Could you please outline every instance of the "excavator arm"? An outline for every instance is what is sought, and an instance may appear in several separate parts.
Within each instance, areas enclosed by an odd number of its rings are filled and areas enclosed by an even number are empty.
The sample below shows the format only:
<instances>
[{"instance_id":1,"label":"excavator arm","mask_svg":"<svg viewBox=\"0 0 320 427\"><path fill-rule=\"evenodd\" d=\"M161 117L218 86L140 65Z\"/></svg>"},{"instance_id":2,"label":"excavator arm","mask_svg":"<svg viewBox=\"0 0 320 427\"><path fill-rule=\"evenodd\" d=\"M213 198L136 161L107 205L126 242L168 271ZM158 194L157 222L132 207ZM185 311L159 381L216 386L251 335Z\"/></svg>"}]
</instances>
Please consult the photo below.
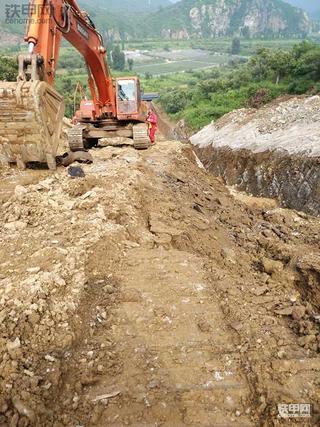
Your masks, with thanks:
<instances>
[{"instance_id":1,"label":"excavator arm","mask_svg":"<svg viewBox=\"0 0 320 427\"><path fill-rule=\"evenodd\" d=\"M116 116L115 96L112 78L105 57L106 52L101 35L94 27L91 20L86 13L82 11L74 0L32 0L30 6L30 20L25 40L28 44L29 48L29 54L38 54L43 58L44 80L51 85L53 85L58 64L58 60L62 37L69 42L78 50L85 60L87 66L89 79L88 81L91 94L95 109L96 117L109 114Z\"/></svg>"}]
</instances>

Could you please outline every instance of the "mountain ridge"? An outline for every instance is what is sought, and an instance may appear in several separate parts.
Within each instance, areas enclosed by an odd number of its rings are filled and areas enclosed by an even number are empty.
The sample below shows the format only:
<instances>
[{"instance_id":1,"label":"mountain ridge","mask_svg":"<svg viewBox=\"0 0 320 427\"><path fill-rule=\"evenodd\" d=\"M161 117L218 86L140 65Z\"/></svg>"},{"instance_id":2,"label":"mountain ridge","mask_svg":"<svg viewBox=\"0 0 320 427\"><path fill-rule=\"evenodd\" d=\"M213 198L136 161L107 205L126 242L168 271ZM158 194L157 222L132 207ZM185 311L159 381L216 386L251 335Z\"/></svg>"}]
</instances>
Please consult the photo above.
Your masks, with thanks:
<instances>
[{"instance_id":1,"label":"mountain ridge","mask_svg":"<svg viewBox=\"0 0 320 427\"><path fill-rule=\"evenodd\" d=\"M171 39L210 38L243 34L247 36L304 36L310 32L313 24L307 13L290 5L287 1L279 0L181 0L173 4L168 0L124 0L120 2L116 0L108 0L108 2L101 0L79 0L80 6L88 11L97 28L108 38L117 39L130 39L137 38L141 39L149 37ZM23 24L8 24L5 20L6 0L0 0L0 21L2 30L24 34L25 27ZM28 3L26 0L16 0L16 4ZM298 2L299 0L289 0Z\"/></svg>"},{"instance_id":2,"label":"mountain ridge","mask_svg":"<svg viewBox=\"0 0 320 427\"><path fill-rule=\"evenodd\" d=\"M275 34L273 35L307 34L311 29L311 22L306 13L280 0L183 0L174 5L153 14L153 27L159 31L162 36L176 35L179 39L179 32L189 36L206 37L212 37L232 35L240 31L245 28L254 36ZM162 22L166 22L166 28L160 28Z\"/></svg>"}]
</instances>

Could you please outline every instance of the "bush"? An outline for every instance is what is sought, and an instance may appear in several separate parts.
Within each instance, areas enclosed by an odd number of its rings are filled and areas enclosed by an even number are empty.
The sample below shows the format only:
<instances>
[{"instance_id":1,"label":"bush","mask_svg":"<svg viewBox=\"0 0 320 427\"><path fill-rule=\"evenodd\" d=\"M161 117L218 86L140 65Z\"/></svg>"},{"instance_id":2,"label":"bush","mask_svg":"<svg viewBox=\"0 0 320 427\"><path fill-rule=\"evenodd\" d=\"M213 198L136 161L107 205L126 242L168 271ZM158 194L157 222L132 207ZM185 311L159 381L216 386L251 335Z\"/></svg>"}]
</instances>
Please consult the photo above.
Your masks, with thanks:
<instances>
[{"instance_id":1,"label":"bush","mask_svg":"<svg viewBox=\"0 0 320 427\"><path fill-rule=\"evenodd\" d=\"M164 95L161 91L161 102L167 112L172 115L174 119L184 118L189 127L196 130L227 113L238 108L251 106L257 108L286 93L298 94L309 93L318 93L320 89L320 47L311 43L302 42L289 51L265 49L259 49L256 54L245 63L238 65L227 72L214 69L209 71L198 71L193 73L193 77L198 83L194 85L194 80L187 82L187 88L177 88L172 92L170 87Z\"/></svg>"},{"instance_id":2,"label":"bush","mask_svg":"<svg viewBox=\"0 0 320 427\"><path fill-rule=\"evenodd\" d=\"M161 103L164 107L167 113L171 114L175 114L180 112L186 108L187 104L190 99L191 95L187 91L182 89L178 89L171 92L169 92L165 94L161 94L161 98L160 101Z\"/></svg>"},{"instance_id":3,"label":"bush","mask_svg":"<svg viewBox=\"0 0 320 427\"><path fill-rule=\"evenodd\" d=\"M310 80L298 80L291 82L288 86L288 93L291 94L296 94L298 95L303 94L307 92L314 87L314 82Z\"/></svg>"},{"instance_id":4,"label":"bush","mask_svg":"<svg viewBox=\"0 0 320 427\"><path fill-rule=\"evenodd\" d=\"M11 81L16 81L18 72L18 67L16 59L11 57L1 56L0 57L0 80Z\"/></svg>"}]
</instances>

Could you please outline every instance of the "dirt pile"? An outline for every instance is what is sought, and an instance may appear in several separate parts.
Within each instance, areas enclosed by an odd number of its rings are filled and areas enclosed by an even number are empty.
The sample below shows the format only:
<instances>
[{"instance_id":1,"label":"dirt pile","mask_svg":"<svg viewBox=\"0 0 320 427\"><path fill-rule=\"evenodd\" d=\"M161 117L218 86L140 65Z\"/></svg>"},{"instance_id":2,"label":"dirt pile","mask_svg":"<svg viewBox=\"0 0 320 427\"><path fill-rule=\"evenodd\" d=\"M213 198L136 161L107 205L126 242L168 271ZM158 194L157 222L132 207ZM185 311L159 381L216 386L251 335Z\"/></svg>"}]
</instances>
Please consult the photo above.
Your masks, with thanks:
<instances>
[{"instance_id":1,"label":"dirt pile","mask_svg":"<svg viewBox=\"0 0 320 427\"><path fill-rule=\"evenodd\" d=\"M108 147L92 151L95 164L82 166L86 177L72 180L63 168L54 173L34 171L14 172L1 169L0 269L0 426L152 426L268 426L286 425L287 420L279 417L278 404L304 403L313 405L313 416L300 421L300 426L319 425L319 344L319 287L320 279L319 221L307 215L270 206L269 201L257 200L250 204L233 197L219 180L209 175L201 168L190 147L175 141L162 141L144 153L130 148Z\"/></svg>"},{"instance_id":2,"label":"dirt pile","mask_svg":"<svg viewBox=\"0 0 320 427\"><path fill-rule=\"evenodd\" d=\"M257 196L274 197L278 198L283 206L301 210L316 215L320 215L320 199L318 189L318 184L320 177L319 161L320 155L320 132L319 128L320 114L320 96L281 99L260 109L243 109L227 114L215 123L210 124L191 138L199 156L207 168L215 174L223 177L229 185L236 185L240 190L244 190Z\"/></svg>"}]
</instances>

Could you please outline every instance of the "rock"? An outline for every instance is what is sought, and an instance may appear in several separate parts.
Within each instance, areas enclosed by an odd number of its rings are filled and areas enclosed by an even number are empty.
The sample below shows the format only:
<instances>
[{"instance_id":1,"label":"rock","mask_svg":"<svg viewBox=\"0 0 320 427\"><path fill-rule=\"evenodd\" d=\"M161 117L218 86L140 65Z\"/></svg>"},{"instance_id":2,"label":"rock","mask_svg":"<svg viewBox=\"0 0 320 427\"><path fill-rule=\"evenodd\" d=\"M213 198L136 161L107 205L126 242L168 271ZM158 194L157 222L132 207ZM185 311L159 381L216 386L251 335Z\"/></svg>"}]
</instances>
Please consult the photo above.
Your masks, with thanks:
<instances>
[{"instance_id":1,"label":"rock","mask_svg":"<svg viewBox=\"0 0 320 427\"><path fill-rule=\"evenodd\" d=\"M19 337L18 337L13 341L8 341L6 346L9 353L20 348L21 347L21 343Z\"/></svg>"},{"instance_id":2,"label":"rock","mask_svg":"<svg viewBox=\"0 0 320 427\"><path fill-rule=\"evenodd\" d=\"M103 288L106 293L111 294L115 292L115 290L111 285L107 285Z\"/></svg>"},{"instance_id":3,"label":"rock","mask_svg":"<svg viewBox=\"0 0 320 427\"><path fill-rule=\"evenodd\" d=\"M148 385L147 386L148 389L152 389L159 388L160 386L160 381L155 379L155 380L150 381Z\"/></svg>"},{"instance_id":4,"label":"rock","mask_svg":"<svg viewBox=\"0 0 320 427\"><path fill-rule=\"evenodd\" d=\"M299 345L303 346L304 347L308 346L310 344L315 343L317 339L315 335L305 335L307 336L300 337L298 340Z\"/></svg>"},{"instance_id":5,"label":"rock","mask_svg":"<svg viewBox=\"0 0 320 427\"><path fill-rule=\"evenodd\" d=\"M98 423L101 417L104 410L103 406L99 405L95 405L91 413L90 425L94 425Z\"/></svg>"},{"instance_id":6,"label":"rock","mask_svg":"<svg viewBox=\"0 0 320 427\"><path fill-rule=\"evenodd\" d=\"M6 401L2 399L0 401L0 414L2 414L6 413L6 412L8 409L8 405Z\"/></svg>"},{"instance_id":7,"label":"rock","mask_svg":"<svg viewBox=\"0 0 320 427\"><path fill-rule=\"evenodd\" d=\"M283 265L280 261L272 260L267 258L263 258L262 263L263 270L268 274L272 275L272 274L281 272L283 269Z\"/></svg>"},{"instance_id":8,"label":"rock","mask_svg":"<svg viewBox=\"0 0 320 427\"><path fill-rule=\"evenodd\" d=\"M39 268L41 267L31 267L33 268L29 268L28 267L27 272L31 274L35 274L39 273L41 269Z\"/></svg>"},{"instance_id":9,"label":"rock","mask_svg":"<svg viewBox=\"0 0 320 427\"><path fill-rule=\"evenodd\" d=\"M80 178L85 177L85 174L82 168L77 166L78 167L72 166L70 166L67 171L68 171L68 175L73 178Z\"/></svg>"},{"instance_id":10,"label":"rock","mask_svg":"<svg viewBox=\"0 0 320 427\"><path fill-rule=\"evenodd\" d=\"M315 315L315 312L313 307L311 303L309 302L307 302L306 305L306 314L313 316Z\"/></svg>"},{"instance_id":11,"label":"rock","mask_svg":"<svg viewBox=\"0 0 320 427\"><path fill-rule=\"evenodd\" d=\"M28 407L26 403L21 401L17 396L14 396L12 399L12 403L14 407L18 412L20 415L25 416L31 421L34 422L35 420L35 415L33 410L29 407Z\"/></svg>"},{"instance_id":12,"label":"rock","mask_svg":"<svg viewBox=\"0 0 320 427\"><path fill-rule=\"evenodd\" d=\"M4 228L9 231L20 231L26 228L28 224L22 221L12 221L14 222L10 222L4 225Z\"/></svg>"},{"instance_id":13,"label":"rock","mask_svg":"<svg viewBox=\"0 0 320 427\"><path fill-rule=\"evenodd\" d=\"M38 313L34 312L32 312L32 313L28 315L28 320L32 325L36 325L39 321L40 319L40 315Z\"/></svg>"},{"instance_id":14,"label":"rock","mask_svg":"<svg viewBox=\"0 0 320 427\"><path fill-rule=\"evenodd\" d=\"M45 360L51 362L55 362L56 360L53 356L49 355L45 355L44 358Z\"/></svg>"},{"instance_id":15,"label":"rock","mask_svg":"<svg viewBox=\"0 0 320 427\"><path fill-rule=\"evenodd\" d=\"M303 318L306 313L306 308L303 306L295 306L292 310L292 316L294 320L301 320Z\"/></svg>"},{"instance_id":16,"label":"rock","mask_svg":"<svg viewBox=\"0 0 320 427\"><path fill-rule=\"evenodd\" d=\"M203 333L209 332L213 329L212 328L209 322L205 320L200 320L197 325L201 332L205 332Z\"/></svg>"},{"instance_id":17,"label":"rock","mask_svg":"<svg viewBox=\"0 0 320 427\"><path fill-rule=\"evenodd\" d=\"M94 385L99 382L100 378L97 376L89 376L88 374L84 374L81 378L80 381L82 386L90 386Z\"/></svg>"},{"instance_id":18,"label":"rock","mask_svg":"<svg viewBox=\"0 0 320 427\"><path fill-rule=\"evenodd\" d=\"M253 291L253 294L257 296L260 296L268 292L269 290L268 286L261 286L257 288L256 287Z\"/></svg>"},{"instance_id":19,"label":"rock","mask_svg":"<svg viewBox=\"0 0 320 427\"><path fill-rule=\"evenodd\" d=\"M227 261L233 264L237 263L236 262L236 255L234 250L229 248L222 248L220 253L221 253L222 258L223 258Z\"/></svg>"},{"instance_id":20,"label":"rock","mask_svg":"<svg viewBox=\"0 0 320 427\"><path fill-rule=\"evenodd\" d=\"M10 424L9 427L17 427L18 425L19 419L19 415L18 413L14 413L10 420ZM8 424L5 424L5 427L8 427Z\"/></svg>"},{"instance_id":21,"label":"rock","mask_svg":"<svg viewBox=\"0 0 320 427\"><path fill-rule=\"evenodd\" d=\"M139 154L138 154L134 152L133 153L124 155L122 158L124 160L128 163L132 163L136 162L141 159L140 158Z\"/></svg>"},{"instance_id":22,"label":"rock","mask_svg":"<svg viewBox=\"0 0 320 427\"><path fill-rule=\"evenodd\" d=\"M27 193L28 193L28 189L20 185L17 185L15 188L14 192L15 196L18 201L22 201L22 200Z\"/></svg>"},{"instance_id":23,"label":"rock","mask_svg":"<svg viewBox=\"0 0 320 427\"><path fill-rule=\"evenodd\" d=\"M278 309L274 310L275 313L279 315L285 316L289 316L292 315L293 308L291 307L285 307L287 308Z\"/></svg>"},{"instance_id":24,"label":"rock","mask_svg":"<svg viewBox=\"0 0 320 427\"><path fill-rule=\"evenodd\" d=\"M238 332L243 328L243 324L240 322L232 322L231 324L230 322L230 327L236 331Z\"/></svg>"}]
</instances>

